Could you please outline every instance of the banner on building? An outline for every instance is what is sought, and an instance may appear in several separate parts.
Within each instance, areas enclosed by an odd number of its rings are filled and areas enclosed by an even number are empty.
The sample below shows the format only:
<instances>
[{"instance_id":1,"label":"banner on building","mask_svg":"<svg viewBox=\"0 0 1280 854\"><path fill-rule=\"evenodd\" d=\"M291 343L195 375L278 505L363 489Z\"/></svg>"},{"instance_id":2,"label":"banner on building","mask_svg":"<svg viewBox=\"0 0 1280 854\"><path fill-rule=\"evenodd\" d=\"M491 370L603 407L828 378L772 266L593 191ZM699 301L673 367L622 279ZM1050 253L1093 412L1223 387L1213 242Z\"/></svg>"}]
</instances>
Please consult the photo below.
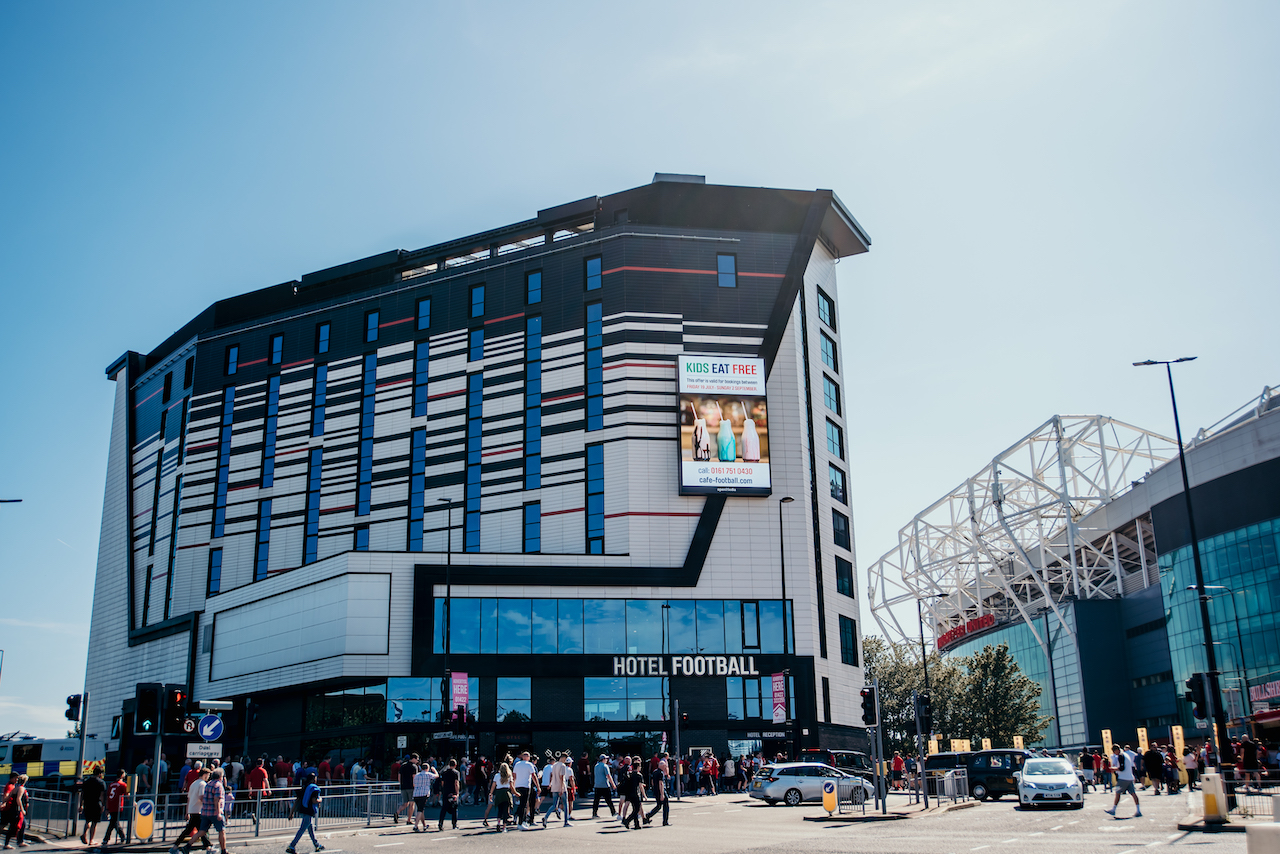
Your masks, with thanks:
<instances>
[{"instance_id":1,"label":"banner on building","mask_svg":"<svg viewBox=\"0 0 1280 854\"><path fill-rule=\"evenodd\" d=\"M705 494L768 495L771 491L768 419L764 359L726 356L678 355L677 376L679 399L679 491L682 495Z\"/></svg>"},{"instance_id":2,"label":"banner on building","mask_svg":"<svg viewBox=\"0 0 1280 854\"><path fill-rule=\"evenodd\" d=\"M451 703L450 712L456 711L459 706L466 708L469 704L469 682L467 672L451 672Z\"/></svg>"},{"instance_id":3,"label":"banner on building","mask_svg":"<svg viewBox=\"0 0 1280 854\"><path fill-rule=\"evenodd\" d=\"M784 723L787 719L787 706L786 675L782 672L772 674L772 700L773 704L772 715L772 723L777 724Z\"/></svg>"}]
</instances>

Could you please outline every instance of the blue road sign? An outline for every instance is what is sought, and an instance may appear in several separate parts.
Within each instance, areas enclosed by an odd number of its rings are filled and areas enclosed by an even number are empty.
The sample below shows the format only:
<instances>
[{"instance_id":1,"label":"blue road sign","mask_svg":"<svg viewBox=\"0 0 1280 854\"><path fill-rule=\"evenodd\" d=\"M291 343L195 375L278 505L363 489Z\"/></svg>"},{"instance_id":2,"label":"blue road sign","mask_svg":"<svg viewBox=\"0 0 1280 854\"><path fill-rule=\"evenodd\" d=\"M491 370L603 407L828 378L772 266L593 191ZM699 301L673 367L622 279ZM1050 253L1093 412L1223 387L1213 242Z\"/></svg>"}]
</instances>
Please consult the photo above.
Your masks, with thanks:
<instances>
[{"instance_id":1,"label":"blue road sign","mask_svg":"<svg viewBox=\"0 0 1280 854\"><path fill-rule=\"evenodd\" d=\"M221 718L213 714L206 714L200 720L197 727L198 732L204 741L211 742L218 740L223 734L224 726Z\"/></svg>"}]
</instances>

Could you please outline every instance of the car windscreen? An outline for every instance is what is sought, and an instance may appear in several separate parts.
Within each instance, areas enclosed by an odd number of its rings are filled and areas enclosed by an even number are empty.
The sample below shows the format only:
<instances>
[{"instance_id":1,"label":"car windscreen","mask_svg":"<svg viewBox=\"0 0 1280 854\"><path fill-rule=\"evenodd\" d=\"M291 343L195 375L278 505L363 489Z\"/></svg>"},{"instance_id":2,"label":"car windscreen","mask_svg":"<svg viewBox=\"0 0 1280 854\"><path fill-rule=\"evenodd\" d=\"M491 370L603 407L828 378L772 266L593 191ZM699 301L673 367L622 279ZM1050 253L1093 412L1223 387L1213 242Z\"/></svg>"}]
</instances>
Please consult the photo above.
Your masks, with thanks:
<instances>
[{"instance_id":1,"label":"car windscreen","mask_svg":"<svg viewBox=\"0 0 1280 854\"><path fill-rule=\"evenodd\" d=\"M1075 772L1072 766L1064 760L1029 760L1022 771L1025 776L1071 775Z\"/></svg>"}]
</instances>

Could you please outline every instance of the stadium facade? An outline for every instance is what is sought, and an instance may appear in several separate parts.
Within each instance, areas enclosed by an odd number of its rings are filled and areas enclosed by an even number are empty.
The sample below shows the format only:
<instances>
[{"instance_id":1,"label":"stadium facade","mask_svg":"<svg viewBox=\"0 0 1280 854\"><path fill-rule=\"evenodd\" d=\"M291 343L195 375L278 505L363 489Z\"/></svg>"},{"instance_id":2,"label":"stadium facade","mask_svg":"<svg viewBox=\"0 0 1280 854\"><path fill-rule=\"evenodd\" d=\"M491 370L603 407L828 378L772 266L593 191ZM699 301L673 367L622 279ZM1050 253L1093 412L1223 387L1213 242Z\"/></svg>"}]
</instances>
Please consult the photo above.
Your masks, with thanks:
<instances>
[{"instance_id":1,"label":"stadium facade","mask_svg":"<svg viewBox=\"0 0 1280 854\"><path fill-rule=\"evenodd\" d=\"M708 185L698 176L658 175L652 184L541 210L533 219L415 251L394 250L215 303L148 354L127 352L107 368L115 399L86 680L92 695L87 731L112 735L107 749L123 761L151 750L151 738L131 738L134 686L144 681L188 685L194 698L234 701L224 717L226 752L389 757L402 751L456 752L468 734L473 748L654 750L672 744L675 701L684 715L682 746L720 752L863 744L854 698L862 683L835 264L869 249L867 235L833 193ZM773 674L787 683L785 720L775 722ZM441 721L456 699L467 705L473 725ZM166 740L169 756L181 756L186 738Z\"/></svg>"}]
</instances>

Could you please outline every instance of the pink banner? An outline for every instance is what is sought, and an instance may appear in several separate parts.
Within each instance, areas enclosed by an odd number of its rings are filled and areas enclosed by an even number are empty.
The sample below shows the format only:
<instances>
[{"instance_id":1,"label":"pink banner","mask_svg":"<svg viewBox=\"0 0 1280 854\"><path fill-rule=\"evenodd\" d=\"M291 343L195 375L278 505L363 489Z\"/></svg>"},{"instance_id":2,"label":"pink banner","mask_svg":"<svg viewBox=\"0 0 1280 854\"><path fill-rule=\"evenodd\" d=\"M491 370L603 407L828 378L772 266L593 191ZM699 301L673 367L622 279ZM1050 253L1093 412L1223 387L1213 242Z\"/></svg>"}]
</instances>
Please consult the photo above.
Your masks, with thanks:
<instances>
[{"instance_id":1,"label":"pink banner","mask_svg":"<svg viewBox=\"0 0 1280 854\"><path fill-rule=\"evenodd\" d=\"M464 672L453 672L451 675L451 699L450 713L456 711L459 706L466 708L469 704L469 685L468 674Z\"/></svg>"},{"instance_id":2,"label":"pink banner","mask_svg":"<svg viewBox=\"0 0 1280 854\"><path fill-rule=\"evenodd\" d=\"M772 673L772 699L773 703L772 720L774 724L786 723L787 717L787 698L785 673Z\"/></svg>"}]
</instances>

